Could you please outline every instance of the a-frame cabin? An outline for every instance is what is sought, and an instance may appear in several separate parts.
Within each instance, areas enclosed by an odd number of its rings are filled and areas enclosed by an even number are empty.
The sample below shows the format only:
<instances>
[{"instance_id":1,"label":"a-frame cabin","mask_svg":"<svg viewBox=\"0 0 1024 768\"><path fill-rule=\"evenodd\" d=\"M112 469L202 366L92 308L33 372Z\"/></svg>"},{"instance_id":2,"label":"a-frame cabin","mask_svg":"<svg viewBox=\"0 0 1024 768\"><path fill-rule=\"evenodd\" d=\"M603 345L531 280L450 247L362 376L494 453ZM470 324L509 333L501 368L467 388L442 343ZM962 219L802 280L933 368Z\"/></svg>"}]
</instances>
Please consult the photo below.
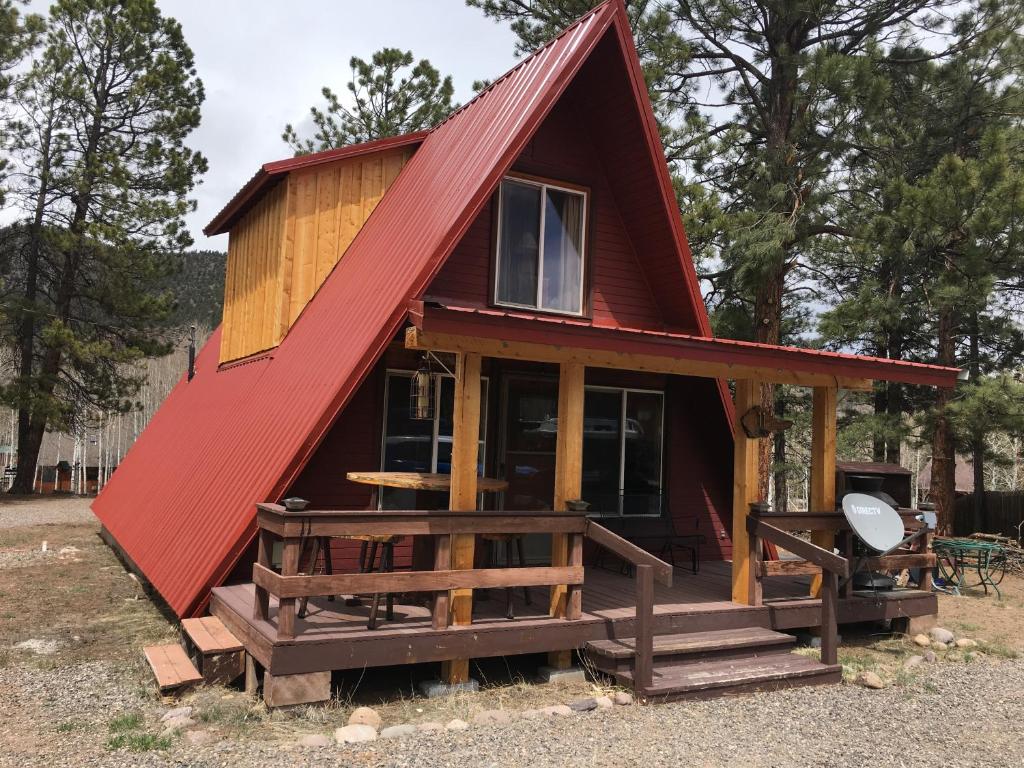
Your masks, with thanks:
<instances>
[{"instance_id":1,"label":"a-frame cabin","mask_svg":"<svg viewBox=\"0 0 1024 768\"><path fill-rule=\"evenodd\" d=\"M466 681L470 658L545 651L556 668L586 646L601 668L651 695L681 695L835 680L835 623L933 614L937 603L927 590L903 590L869 600L844 583L851 539L835 509L834 438L837 390L866 388L874 378L951 387L958 371L932 366L712 338L623 6L613 0L601 4L430 131L266 164L210 224L207 234L230 233L223 323L203 349L192 380L183 377L93 506L109 537L180 618L212 612L239 637L278 692L293 687L305 701L328 696L330 670L441 661L446 682ZM814 387L813 516L750 515L756 495L757 391L762 380ZM786 653L792 640L776 630L821 626L823 663ZM783 567L762 559L761 536L806 558ZM814 547L779 531L815 529ZM474 600L484 588L503 588L502 599ZM279 505L292 496L309 502L303 510Z\"/></svg>"}]
</instances>

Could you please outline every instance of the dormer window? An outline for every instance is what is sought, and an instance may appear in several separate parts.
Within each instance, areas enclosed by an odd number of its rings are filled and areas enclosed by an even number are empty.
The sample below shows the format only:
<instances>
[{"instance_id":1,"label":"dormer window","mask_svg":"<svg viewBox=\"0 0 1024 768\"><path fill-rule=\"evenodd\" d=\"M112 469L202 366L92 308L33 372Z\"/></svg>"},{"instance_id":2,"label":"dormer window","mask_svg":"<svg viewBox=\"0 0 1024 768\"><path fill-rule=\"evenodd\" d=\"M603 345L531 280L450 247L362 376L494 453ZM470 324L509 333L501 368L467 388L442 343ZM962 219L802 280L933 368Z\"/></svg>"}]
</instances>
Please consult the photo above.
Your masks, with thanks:
<instances>
[{"instance_id":1,"label":"dormer window","mask_svg":"<svg viewBox=\"0 0 1024 768\"><path fill-rule=\"evenodd\" d=\"M494 301L498 305L577 315L583 314L584 246L587 195L583 191L525 178L511 177L503 180L500 187Z\"/></svg>"}]
</instances>

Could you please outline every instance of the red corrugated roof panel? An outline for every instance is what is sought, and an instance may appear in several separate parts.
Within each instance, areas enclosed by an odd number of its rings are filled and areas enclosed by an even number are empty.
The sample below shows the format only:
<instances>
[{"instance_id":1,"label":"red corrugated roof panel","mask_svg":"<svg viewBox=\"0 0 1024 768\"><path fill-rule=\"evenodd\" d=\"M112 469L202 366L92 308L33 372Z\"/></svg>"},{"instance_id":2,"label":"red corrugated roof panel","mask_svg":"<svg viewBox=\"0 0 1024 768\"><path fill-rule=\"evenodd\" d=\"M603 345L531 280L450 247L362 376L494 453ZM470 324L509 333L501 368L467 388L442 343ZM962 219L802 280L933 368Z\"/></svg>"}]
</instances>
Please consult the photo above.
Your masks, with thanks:
<instances>
[{"instance_id":1,"label":"red corrugated roof panel","mask_svg":"<svg viewBox=\"0 0 1024 768\"><path fill-rule=\"evenodd\" d=\"M279 498L311 455L329 426L403 322L408 301L424 289L601 36L615 23L628 38L624 9L617 0L611 0L593 10L442 123L427 136L281 344L269 354L243 364L217 369L218 331L200 354L196 379L179 383L92 506L101 521L179 617L197 613L204 608L210 588L224 578L255 532L254 503Z\"/></svg>"}]
</instances>

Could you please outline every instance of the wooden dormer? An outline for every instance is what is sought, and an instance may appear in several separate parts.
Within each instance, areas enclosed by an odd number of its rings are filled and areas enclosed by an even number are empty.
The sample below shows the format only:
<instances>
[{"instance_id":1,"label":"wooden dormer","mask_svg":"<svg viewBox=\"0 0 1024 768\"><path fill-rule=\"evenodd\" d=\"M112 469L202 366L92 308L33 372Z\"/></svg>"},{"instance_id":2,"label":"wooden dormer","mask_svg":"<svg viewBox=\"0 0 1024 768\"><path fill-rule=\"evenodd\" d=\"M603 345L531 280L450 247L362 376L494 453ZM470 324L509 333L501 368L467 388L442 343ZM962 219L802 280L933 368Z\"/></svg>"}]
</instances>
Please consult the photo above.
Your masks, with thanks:
<instances>
[{"instance_id":1,"label":"wooden dormer","mask_svg":"<svg viewBox=\"0 0 1024 768\"><path fill-rule=\"evenodd\" d=\"M277 346L339 260L414 151L420 137L413 136L355 146L266 165L208 229L207 234L229 231L220 363L238 360Z\"/></svg>"}]
</instances>

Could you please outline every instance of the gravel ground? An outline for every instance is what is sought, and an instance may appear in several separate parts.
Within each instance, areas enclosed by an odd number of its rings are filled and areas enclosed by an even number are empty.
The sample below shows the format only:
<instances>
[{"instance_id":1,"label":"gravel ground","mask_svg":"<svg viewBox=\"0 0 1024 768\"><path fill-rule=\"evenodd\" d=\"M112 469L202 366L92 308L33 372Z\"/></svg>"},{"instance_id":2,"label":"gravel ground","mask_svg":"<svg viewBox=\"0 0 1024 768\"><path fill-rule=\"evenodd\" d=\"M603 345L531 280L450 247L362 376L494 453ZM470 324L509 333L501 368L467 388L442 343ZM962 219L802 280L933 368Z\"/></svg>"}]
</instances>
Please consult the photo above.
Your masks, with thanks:
<instances>
[{"instance_id":1,"label":"gravel ground","mask_svg":"<svg viewBox=\"0 0 1024 768\"><path fill-rule=\"evenodd\" d=\"M513 766L564 768L575 766L864 766L1021 766L1024 762L1020 713L1024 707L1024 660L963 663L930 665L905 684L878 691L847 685L799 689L708 701L625 707L539 721L518 720L507 726L476 726L459 733L420 733L404 739L349 747L306 748L289 741L223 740L196 747L179 738L168 750L137 753L106 750L109 720L120 713L143 709L149 732L158 733L157 719L164 709L139 687L128 687L123 671L105 661L61 669L0 668L1 766L226 766L404 766L419 768Z\"/></svg>"},{"instance_id":2,"label":"gravel ground","mask_svg":"<svg viewBox=\"0 0 1024 768\"><path fill-rule=\"evenodd\" d=\"M13 497L0 493L0 529L41 525L74 525L96 522L90 508L92 497L58 496L40 496Z\"/></svg>"}]
</instances>

